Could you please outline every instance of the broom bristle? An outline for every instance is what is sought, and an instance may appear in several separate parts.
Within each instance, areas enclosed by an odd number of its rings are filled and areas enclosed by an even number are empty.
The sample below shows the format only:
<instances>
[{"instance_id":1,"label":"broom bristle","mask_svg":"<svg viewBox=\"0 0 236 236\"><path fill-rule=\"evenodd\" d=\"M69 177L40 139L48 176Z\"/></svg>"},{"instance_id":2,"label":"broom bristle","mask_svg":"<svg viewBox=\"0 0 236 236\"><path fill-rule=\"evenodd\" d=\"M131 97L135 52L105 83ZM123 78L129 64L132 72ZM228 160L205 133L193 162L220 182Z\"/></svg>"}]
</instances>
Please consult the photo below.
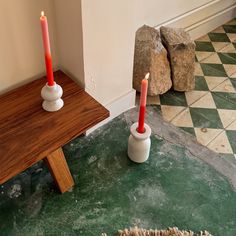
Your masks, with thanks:
<instances>
[{"instance_id":1,"label":"broom bristle","mask_svg":"<svg viewBox=\"0 0 236 236\"><path fill-rule=\"evenodd\" d=\"M206 231L202 231L198 234L196 234L191 231L180 231L177 227L171 228L166 229L168 230L156 230L158 229L152 230L153 229L148 230L140 228L134 227L136 228L130 228L130 230L127 229L123 230L119 230L117 236L213 236ZM106 235L105 233L104 236Z\"/></svg>"}]
</instances>

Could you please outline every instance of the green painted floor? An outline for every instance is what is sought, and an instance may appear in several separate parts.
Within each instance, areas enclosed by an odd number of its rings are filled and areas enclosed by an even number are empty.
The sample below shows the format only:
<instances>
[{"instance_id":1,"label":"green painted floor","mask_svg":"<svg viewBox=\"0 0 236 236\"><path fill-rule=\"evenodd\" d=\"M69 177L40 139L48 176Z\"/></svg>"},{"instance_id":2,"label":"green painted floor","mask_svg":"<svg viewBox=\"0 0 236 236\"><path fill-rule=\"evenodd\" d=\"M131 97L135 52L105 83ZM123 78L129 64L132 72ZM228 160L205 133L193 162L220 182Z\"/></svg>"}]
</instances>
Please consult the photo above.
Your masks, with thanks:
<instances>
[{"instance_id":1,"label":"green painted floor","mask_svg":"<svg viewBox=\"0 0 236 236\"><path fill-rule=\"evenodd\" d=\"M169 142L156 135L152 135L152 146L149 160L143 164L135 164L128 159L126 153L129 128L123 114L122 115L87 137L80 137L64 147L65 155L76 183L75 188L70 192L60 195L55 188L51 177L42 163L36 165L0 187L0 235L68 235L99 236L103 231L113 236L116 230L136 225L147 228L163 228L174 226L195 231L206 230L216 236L236 236L236 194L227 180L210 166L194 157L183 147Z\"/></svg>"}]
</instances>

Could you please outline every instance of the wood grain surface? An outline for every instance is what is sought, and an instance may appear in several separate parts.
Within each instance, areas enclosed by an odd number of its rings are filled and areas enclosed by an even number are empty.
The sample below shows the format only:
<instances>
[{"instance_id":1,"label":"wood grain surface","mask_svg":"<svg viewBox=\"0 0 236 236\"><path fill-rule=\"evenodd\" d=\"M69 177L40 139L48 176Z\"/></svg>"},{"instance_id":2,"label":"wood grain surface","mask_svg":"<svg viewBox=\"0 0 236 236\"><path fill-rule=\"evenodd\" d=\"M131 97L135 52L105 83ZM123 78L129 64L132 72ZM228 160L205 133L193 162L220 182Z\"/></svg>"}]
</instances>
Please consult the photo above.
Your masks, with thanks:
<instances>
[{"instance_id":1,"label":"wood grain surface","mask_svg":"<svg viewBox=\"0 0 236 236\"><path fill-rule=\"evenodd\" d=\"M47 156L47 157L43 159L46 163L60 191L62 193L66 192L74 186L74 181L72 177L65 158L62 148L60 148L55 151Z\"/></svg>"},{"instance_id":2,"label":"wood grain surface","mask_svg":"<svg viewBox=\"0 0 236 236\"><path fill-rule=\"evenodd\" d=\"M54 72L56 82L62 86L64 92L62 98L64 101L64 106L61 110L51 113L43 110L41 105L42 99L40 95L41 89L46 84L46 78L41 78L21 87L0 96L0 185L4 182L47 156L51 153L67 143L74 138L85 132L86 130L103 120L109 116L109 112L105 108L89 95L80 87L61 71Z\"/></svg>"}]
</instances>

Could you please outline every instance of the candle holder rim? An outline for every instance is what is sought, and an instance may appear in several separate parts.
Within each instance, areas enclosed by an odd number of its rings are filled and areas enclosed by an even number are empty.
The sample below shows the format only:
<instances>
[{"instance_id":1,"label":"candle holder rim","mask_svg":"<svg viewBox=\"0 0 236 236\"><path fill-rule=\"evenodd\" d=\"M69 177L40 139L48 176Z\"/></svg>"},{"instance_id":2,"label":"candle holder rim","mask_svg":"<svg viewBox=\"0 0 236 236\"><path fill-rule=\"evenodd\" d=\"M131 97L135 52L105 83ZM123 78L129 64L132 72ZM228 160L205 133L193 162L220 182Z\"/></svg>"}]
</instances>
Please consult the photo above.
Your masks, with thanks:
<instances>
[{"instance_id":1,"label":"candle holder rim","mask_svg":"<svg viewBox=\"0 0 236 236\"><path fill-rule=\"evenodd\" d=\"M145 131L144 133L140 133L137 131L138 123L139 122L135 122L135 123L131 125L130 129L130 133L131 133L133 137L139 140L143 140L149 138L151 135L151 130L150 126L145 123L144 124Z\"/></svg>"},{"instance_id":2,"label":"candle holder rim","mask_svg":"<svg viewBox=\"0 0 236 236\"><path fill-rule=\"evenodd\" d=\"M47 81L45 85L47 88L51 88L56 86L57 84L54 80L54 84L52 86L48 85L48 83Z\"/></svg>"}]
</instances>

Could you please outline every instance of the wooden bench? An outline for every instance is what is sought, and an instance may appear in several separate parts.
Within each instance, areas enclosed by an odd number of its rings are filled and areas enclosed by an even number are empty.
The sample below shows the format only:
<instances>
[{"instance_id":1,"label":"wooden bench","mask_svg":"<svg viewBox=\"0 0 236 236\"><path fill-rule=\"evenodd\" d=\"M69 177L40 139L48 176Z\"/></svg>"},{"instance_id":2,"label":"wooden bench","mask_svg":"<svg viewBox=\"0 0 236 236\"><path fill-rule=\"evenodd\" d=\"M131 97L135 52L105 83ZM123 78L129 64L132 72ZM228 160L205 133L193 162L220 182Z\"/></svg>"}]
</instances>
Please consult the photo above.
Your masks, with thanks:
<instances>
[{"instance_id":1,"label":"wooden bench","mask_svg":"<svg viewBox=\"0 0 236 236\"><path fill-rule=\"evenodd\" d=\"M39 161L43 159L47 164L52 175L59 189L62 193L70 189L74 184L74 182L65 159L62 149L62 146L81 134L85 133L85 131L109 116L109 112L100 104L89 95L80 87L61 71L54 72L56 82L62 86L64 92L62 97L64 101L64 106L61 110L52 113L44 111L41 106L42 100L40 95L41 89L46 84L46 78L42 78L0 96L0 184L2 184L14 176L18 174Z\"/></svg>"}]
</instances>

